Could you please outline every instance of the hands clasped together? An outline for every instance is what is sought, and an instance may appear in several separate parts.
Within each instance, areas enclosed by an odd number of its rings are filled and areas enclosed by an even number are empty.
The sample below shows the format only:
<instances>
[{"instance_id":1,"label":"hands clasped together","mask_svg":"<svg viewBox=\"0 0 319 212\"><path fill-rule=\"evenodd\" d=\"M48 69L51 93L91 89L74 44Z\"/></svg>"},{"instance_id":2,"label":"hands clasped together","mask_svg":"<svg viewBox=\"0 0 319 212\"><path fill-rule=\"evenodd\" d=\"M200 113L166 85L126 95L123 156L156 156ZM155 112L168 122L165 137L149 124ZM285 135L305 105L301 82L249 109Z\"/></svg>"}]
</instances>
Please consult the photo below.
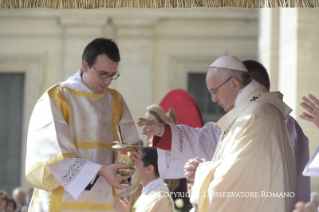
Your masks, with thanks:
<instances>
[{"instance_id":1,"label":"hands clasped together","mask_svg":"<svg viewBox=\"0 0 319 212\"><path fill-rule=\"evenodd\" d=\"M193 159L189 159L187 163L185 164L184 169L185 175L187 179L188 180L192 182L194 182L196 170L200 163L205 162L206 162L206 159L201 159L197 157Z\"/></svg>"}]
</instances>

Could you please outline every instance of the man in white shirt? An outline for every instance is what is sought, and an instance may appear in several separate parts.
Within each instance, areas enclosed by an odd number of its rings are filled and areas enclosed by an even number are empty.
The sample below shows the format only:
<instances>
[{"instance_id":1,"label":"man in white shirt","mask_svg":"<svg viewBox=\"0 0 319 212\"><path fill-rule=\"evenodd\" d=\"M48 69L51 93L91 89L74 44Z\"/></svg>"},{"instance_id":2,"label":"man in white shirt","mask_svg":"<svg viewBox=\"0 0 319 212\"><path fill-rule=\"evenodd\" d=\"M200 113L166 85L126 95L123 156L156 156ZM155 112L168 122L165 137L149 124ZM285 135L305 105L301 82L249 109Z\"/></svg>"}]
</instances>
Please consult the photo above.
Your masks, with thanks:
<instances>
[{"instance_id":1,"label":"man in white shirt","mask_svg":"<svg viewBox=\"0 0 319 212\"><path fill-rule=\"evenodd\" d=\"M122 200L118 198L114 199L114 205L115 211L120 212L130 212L131 210L135 212L171 212L175 211L174 203L172 198L170 195L169 190L167 186L159 176L158 170L157 159L157 150L152 147L142 147L142 151L134 152L133 160L139 171L140 175L140 183L143 187L142 193L131 209L128 200Z\"/></svg>"}]
</instances>

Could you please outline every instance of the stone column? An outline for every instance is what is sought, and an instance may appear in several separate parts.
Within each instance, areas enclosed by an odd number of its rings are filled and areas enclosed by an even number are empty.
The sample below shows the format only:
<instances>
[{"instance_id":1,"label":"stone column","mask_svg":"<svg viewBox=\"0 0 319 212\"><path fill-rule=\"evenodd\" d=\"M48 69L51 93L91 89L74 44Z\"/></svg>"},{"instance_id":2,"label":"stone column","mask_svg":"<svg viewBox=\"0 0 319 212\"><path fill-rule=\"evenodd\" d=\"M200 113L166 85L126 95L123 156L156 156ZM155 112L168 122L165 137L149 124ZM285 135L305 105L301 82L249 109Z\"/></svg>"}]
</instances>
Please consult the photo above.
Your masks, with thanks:
<instances>
[{"instance_id":1,"label":"stone column","mask_svg":"<svg viewBox=\"0 0 319 212\"><path fill-rule=\"evenodd\" d=\"M303 129L309 140L310 157L312 155L319 143L319 129L312 123L303 120L298 117L301 113L305 111L300 105L301 99L302 96L306 96L310 93L314 95L319 99L319 39L318 41L319 26L318 22L319 18L319 9L298 9L297 20L297 47L296 54L297 56L296 61L297 65L296 70L297 70L296 77L297 90L295 95L296 99L295 114L299 123ZM319 185L319 177L311 177L311 191L318 191Z\"/></svg>"},{"instance_id":2,"label":"stone column","mask_svg":"<svg viewBox=\"0 0 319 212\"><path fill-rule=\"evenodd\" d=\"M61 81L65 80L70 76L76 73L81 67L81 60L84 48L88 43L94 39L102 36L102 31L107 22L107 17L91 16L86 17L80 14L73 14L71 17L70 13L68 16L61 16L61 24L63 27L63 37L62 54Z\"/></svg>"},{"instance_id":3,"label":"stone column","mask_svg":"<svg viewBox=\"0 0 319 212\"><path fill-rule=\"evenodd\" d=\"M268 72L270 80L271 87L270 88L271 91L278 91L278 71L279 61L278 57L279 51L279 9L273 9L265 8L259 11L259 27L258 50L258 60L264 65Z\"/></svg>"},{"instance_id":4,"label":"stone column","mask_svg":"<svg viewBox=\"0 0 319 212\"><path fill-rule=\"evenodd\" d=\"M153 67L153 33L154 27L157 22L157 19L149 17L145 18L123 18L117 17L112 19L115 28L116 40L120 50L121 58L119 69L121 76L112 86L122 94L126 101L135 121L140 117L144 117L146 106L157 102L153 102L153 79ZM141 129L138 130L141 136ZM140 137L144 139L145 135Z\"/></svg>"},{"instance_id":5,"label":"stone column","mask_svg":"<svg viewBox=\"0 0 319 212\"><path fill-rule=\"evenodd\" d=\"M297 59L298 55L297 50L298 52L298 36L297 38L298 30L298 19L297 21L298 13L298 9L280 9L280 21L279 44L279 71L278 78L279 85L278 89L284 94L284 100L294 111L290 114L294 117L296 117L297 93L297 83L298 63Z\"/></svg>"},{"instance_id":6,"label":"stone column","mask_svg":"<svg viewBox=\"0 0 319 212\"><path fill-rule=\"evenodd\" d=\"M310 93L314 94L315 96L319 97L319 74L318 70L319 64L319 43L318 38L319 26L316 20L318 20L319 16L318 9L280 9L280 28L279 51L279 89L284 95L284 101L294 110L291 114L299 123L309 140L309 148L310 156L318 145L319 136L318 129L311 123L303 120L298 117L305 111L300 105L301 97ZM311 180L312 188L319 188L319 178L312 178Z\"/></svg>"}]
</instances>

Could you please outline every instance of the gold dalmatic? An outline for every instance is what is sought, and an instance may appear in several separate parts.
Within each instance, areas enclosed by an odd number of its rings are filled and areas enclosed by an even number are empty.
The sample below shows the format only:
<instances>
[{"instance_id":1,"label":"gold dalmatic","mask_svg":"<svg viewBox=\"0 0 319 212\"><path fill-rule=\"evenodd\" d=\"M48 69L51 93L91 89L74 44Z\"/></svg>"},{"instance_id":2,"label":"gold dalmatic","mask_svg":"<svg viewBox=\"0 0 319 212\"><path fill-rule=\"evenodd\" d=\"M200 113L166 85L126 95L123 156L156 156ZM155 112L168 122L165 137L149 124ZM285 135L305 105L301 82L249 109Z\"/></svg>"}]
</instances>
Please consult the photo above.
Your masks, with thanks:
<instances>
[{"instance_id":1,"label":"gold dalmatic","mask_svg":"<svg viewBox=\"0 0 319 212\"><path fill-rule=\"evenodd\" d=\"M36 188L31 205L31 211L74 211L78 210L85 211L113 211L113 195L125 195L111 188L102 176L96 178L96 174L102 165L106 166L113 164L114 156L112 149L113 142L118 140L116 128L117 124L121 126L124 143L135 143L139 138L133 119L121 94L113 89L107 89L103 94L94 94L88 88L84 87L79 72L70 80L57 84L44 93L35 106L30 122L28 136L26 166L26 180L29 185ZM132 181L134 185L129 189L133 190L137 188L137 173ZM96 182L90 190L84 190L95 178ZM71 83L76 80L79 83Z\"/></svg>"}]
</instances>

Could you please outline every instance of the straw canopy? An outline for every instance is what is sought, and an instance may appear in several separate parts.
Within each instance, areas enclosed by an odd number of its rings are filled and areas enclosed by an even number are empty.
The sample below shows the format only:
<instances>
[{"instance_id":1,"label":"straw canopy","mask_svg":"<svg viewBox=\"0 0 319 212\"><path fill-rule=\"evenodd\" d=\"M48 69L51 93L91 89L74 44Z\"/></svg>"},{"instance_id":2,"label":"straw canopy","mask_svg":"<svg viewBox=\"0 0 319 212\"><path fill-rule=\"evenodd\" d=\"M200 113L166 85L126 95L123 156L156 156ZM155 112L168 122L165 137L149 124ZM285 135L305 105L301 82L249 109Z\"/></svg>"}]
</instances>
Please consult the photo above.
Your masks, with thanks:
<instances>
[{"instance_id":1,"label":"straw canopy","mask_svg":"<svg viewBox=\"0 0 319 212\"><path fill-rule=\"evenodd\" d=\"M296 8L294 7L303 8L307 7L310 8L318 7L319 1L317 0L0 0L0 8L42 8L65 9L88 9L111 8L181 8L204 7L227 7L250 8L274 8L278 7L287 8Z\"/></svg>"}]
</instances>

